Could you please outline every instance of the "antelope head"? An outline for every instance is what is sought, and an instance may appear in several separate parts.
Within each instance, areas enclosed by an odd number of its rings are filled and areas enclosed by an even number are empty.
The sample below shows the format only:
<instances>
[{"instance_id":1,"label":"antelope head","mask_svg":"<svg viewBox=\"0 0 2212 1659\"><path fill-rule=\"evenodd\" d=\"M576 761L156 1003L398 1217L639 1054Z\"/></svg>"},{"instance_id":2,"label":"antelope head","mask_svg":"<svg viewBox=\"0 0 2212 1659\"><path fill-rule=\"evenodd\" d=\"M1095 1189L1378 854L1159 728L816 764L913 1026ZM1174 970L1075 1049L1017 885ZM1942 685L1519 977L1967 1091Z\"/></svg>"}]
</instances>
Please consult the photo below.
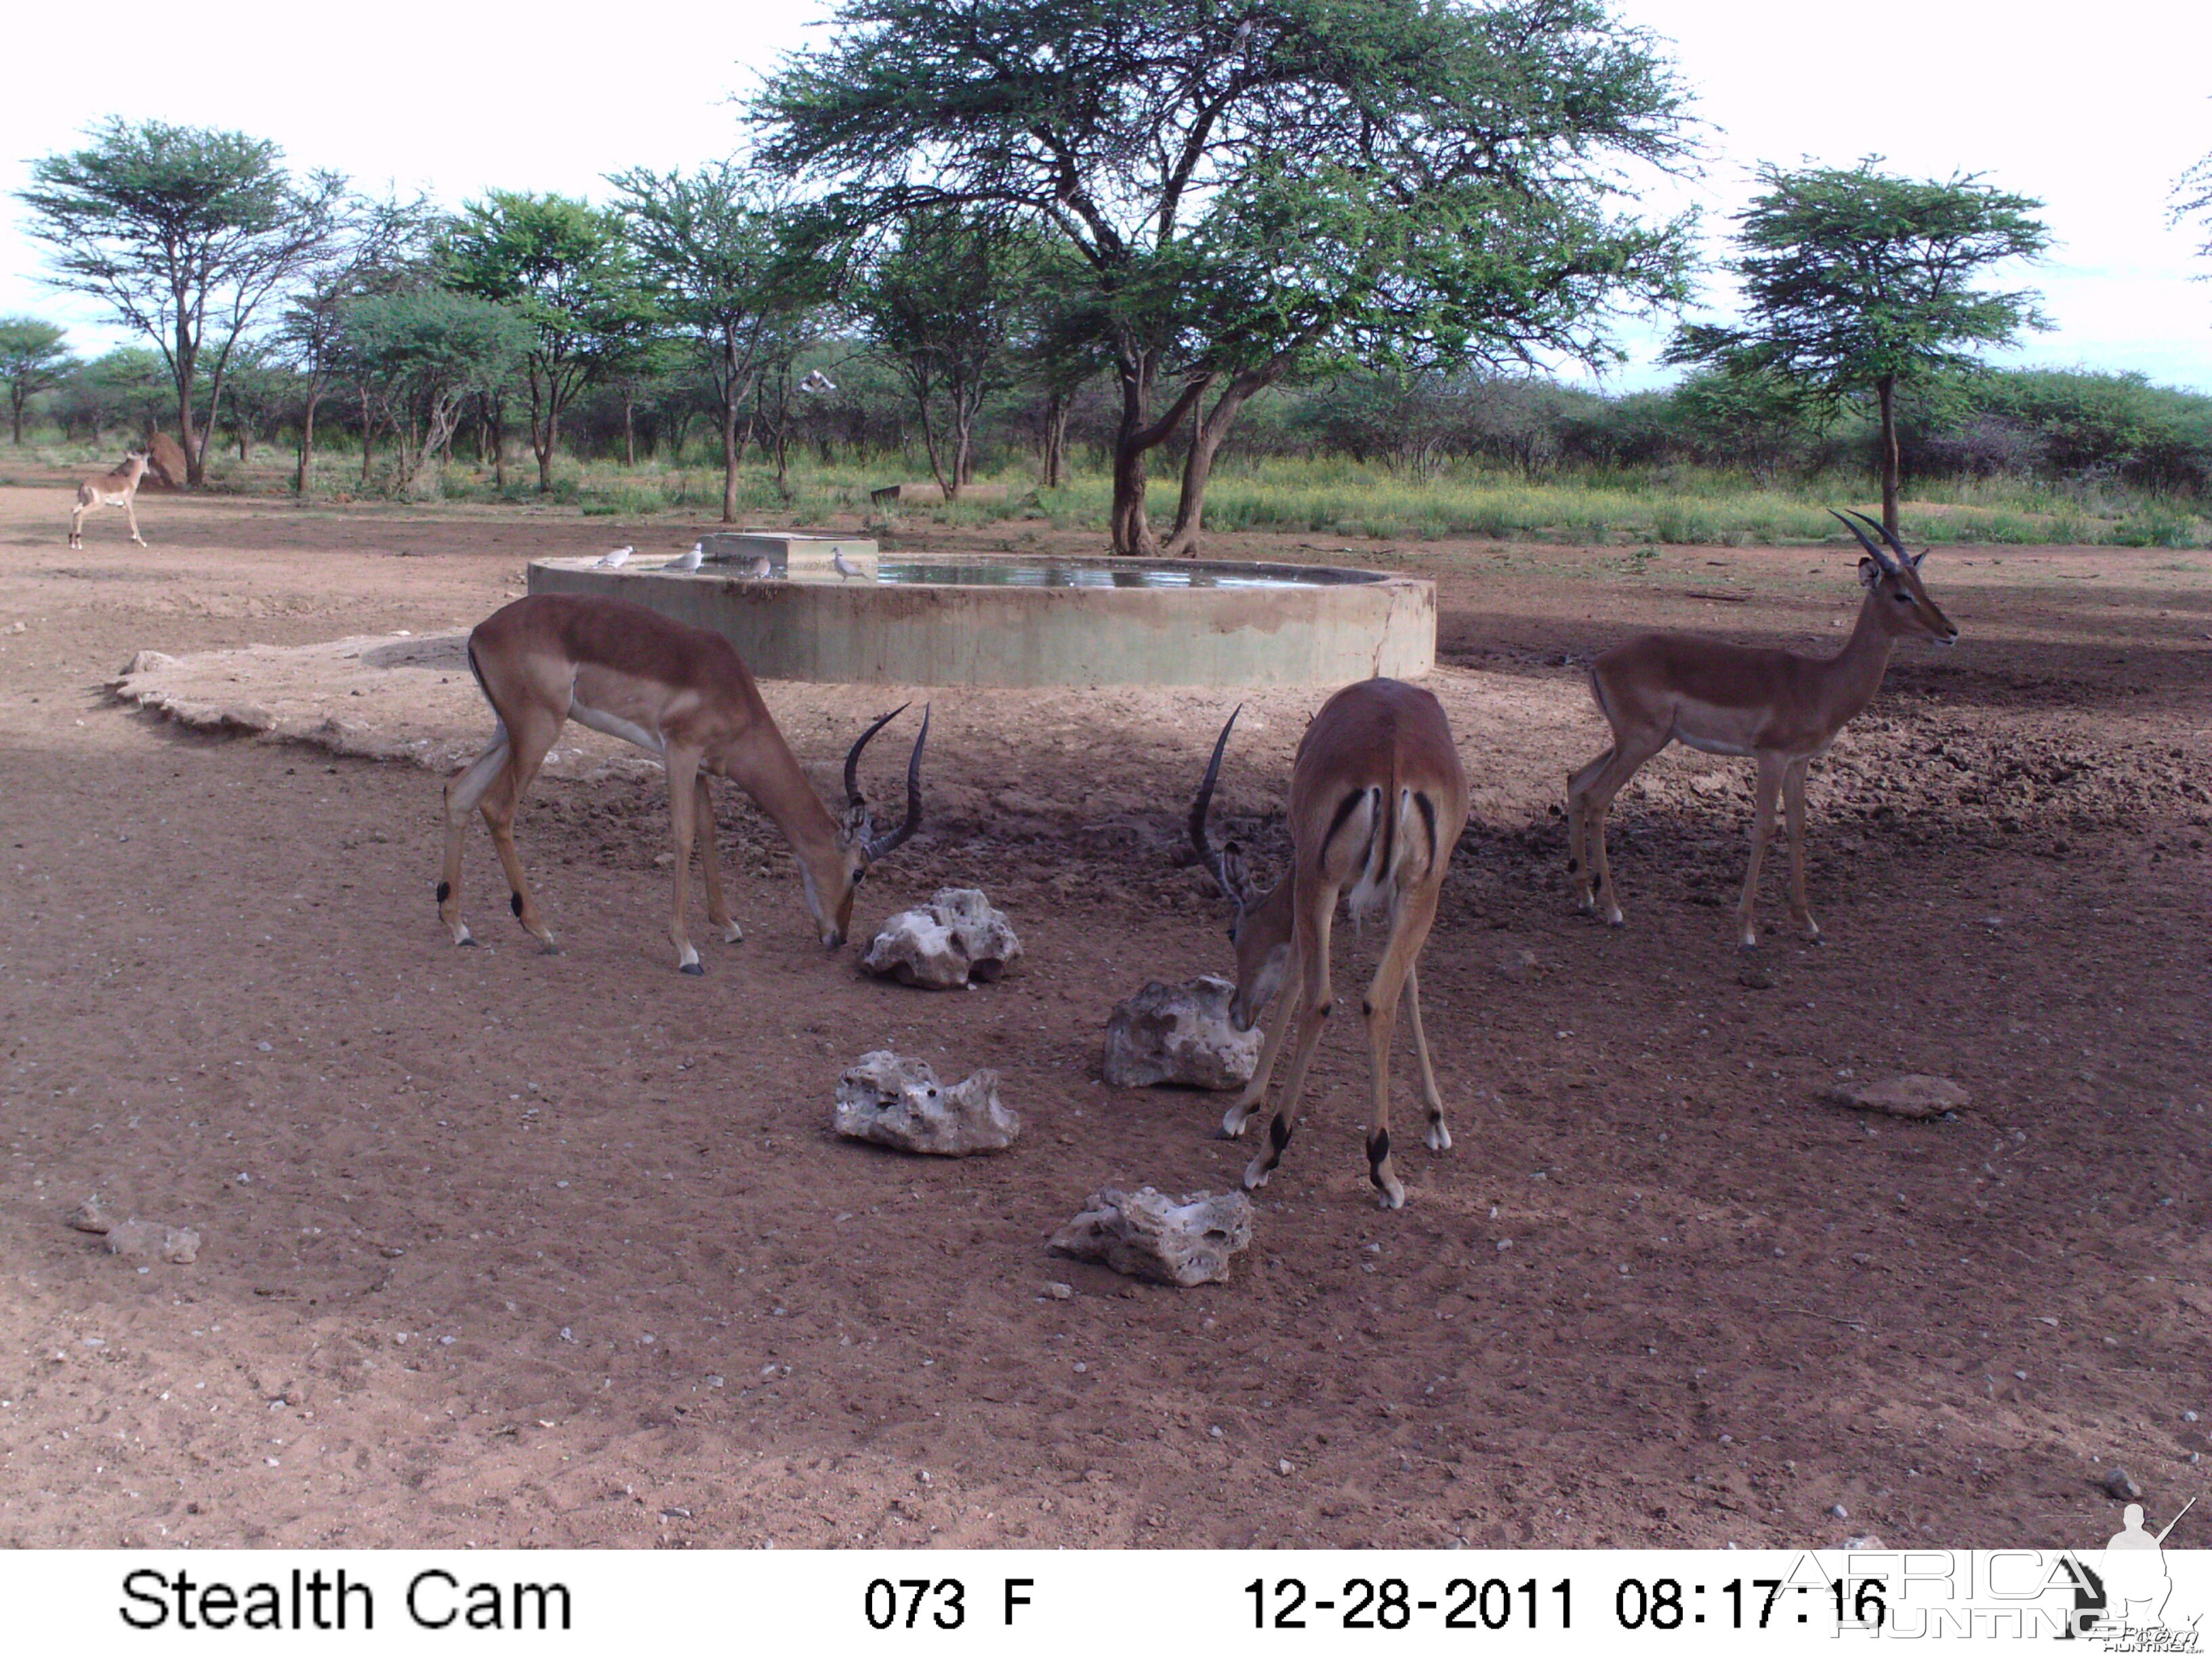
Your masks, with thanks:
<instances>
[{"instance_id":1,"label":"antelope head","mask_svg":"<svg viewBox=\"0 0 2212 1659\"><path fill-rule=\"evenodd\" d=\"M903 705L872 723L853 744L845 761L843 775L847 801L840 832L828 869L818 873L801 860L801 874L808 902L820 928L824 947L834 950L843 944L848 931L855 895L871 865L896 849L917 832L922 818L921 771L931 714L927 708L907 768L907 805L903 822L888 833L878 834L858 779L858 769L865 747L881 729L911 705Z\"/></svg>"},{"instance_id":2,"label":"antelope head","mask_svg":"<svg viewBox=\"0 0 2212 1659\"><path fill-rule=\"evenodd\" d=\"M1237 988L1230 1006L1231 1024L1239 1031L1249 1031L1284 985L1290 964L1294 916L1289 900L1291 884L1287 877L1263 893L1259 890L1243 848L1232 839L1217 851L1212 845L1206 825L1223 755L1241 704L1223 726L1189 815L1188 826L1194 848L1237 908L1229 935L1237 956Z\"/></svg>"},{"instance_id":3,"label":"antelope head","mask_svg":"<svg viewBox=\"0 0 2212 1659\"><path fill-rule=\"evenodd\" d=\"M1850 530L1866 552L1859 564L1859 580L1869 594L1887 602L1876 606L1876 623L1891 635L1917 635L1946 647L1955 643L1960 631L1929 595L1918 571L1927 552L1914 556L1881 523L1863 514L1846 515L1831 511ZM1854 518L1875 532L1881 540L1878 544Z\"/></svg>"}]
</instances>

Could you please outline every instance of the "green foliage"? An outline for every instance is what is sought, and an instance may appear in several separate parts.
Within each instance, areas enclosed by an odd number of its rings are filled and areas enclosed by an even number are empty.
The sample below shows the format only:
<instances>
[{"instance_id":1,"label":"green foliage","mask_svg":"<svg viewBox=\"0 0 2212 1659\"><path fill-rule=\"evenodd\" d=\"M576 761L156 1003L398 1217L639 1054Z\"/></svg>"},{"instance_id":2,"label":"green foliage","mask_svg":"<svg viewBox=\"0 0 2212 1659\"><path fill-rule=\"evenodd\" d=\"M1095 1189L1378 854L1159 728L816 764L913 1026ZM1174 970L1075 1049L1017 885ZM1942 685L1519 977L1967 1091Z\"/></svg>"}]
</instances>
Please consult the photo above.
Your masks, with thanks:
<instances>
[{"instance_id":1,"label":"green foliage","mask_svg":"<svg viewBox=\"0 0 2212 1659\"><path fill-rule=\"evenodd\" d=\"M54 411L66 434L82 430L84 439L97 450L106 429L121 427L136 437L154 423L167 396L174 393L164 362L153 350L142 347L123 347L109 352L76 370L54 393Z\"/></svg>"},{"instance_id":2,"label":"green foliage","mask_svg":"<svg viewBox=\"0 0 2212 1659\"><path fill-rule=\"evenodd\" d=\"M276 145L237 132L111 118L95 128L87 148L33 161L32 186L17 195L29 211L28 233L51 249L54 284L105 301L125 323L152 339L171 373L191 483L200 481L206 436L194 434L193 401L202 352L213 350L211 403L217 396L232 354L259 308L316 258L330 237L345 183L336 174L319 173L298 185L285 170Z\"/></svg>"},{"instance_id":3,"label":"green foliage","mask_svg":"<svg viewBox=\"0 0 2212 1659\"><path fill-rule=\"evenodd\" d=\"M66 348L64 332L60 327L31 316L0 316L0 381L5 381L9 403L14 444L21 446L24 409L29 398L57 386L81 363Z\"/></svg>"},{"instance_id":4,"label":"green foliage","mask_svg":"<svg viewBox=\"0 0 2212 1659\"><path fill-rule=\"evenodd\" d=\"M1617 210L1623 160L1670 163L1684 153L1684 96L1650 35L1619 23L1599 0L1504 0L1485 6L1407 0L1287 0L1264 8L1176 0L973 0L949 15L937 0L845 0L830 46L797 58L755 105L766 164L830 185L829 211L854 229L936 204L981 204L1018 215L1073 249L1087 279L1085 313L1110 341L1125 391L1118 433L1116 546L1142 544L1142 454L1178 429L1183 402L1155 420L1150 400L1159 375L1181 376L1187 399L1227 377L1213 419L1222 431L1252 392L1304 365L1359 359L1419 368L1553 351L1598 358L1612 305L1680 297L1686 226L1644 227Z\"/></svg>"},{"instance_id":5,"label":"green foliage","mask_svg":"<svg viewBox=\"0 0 2212 1659\"><path fill-rule=\"evenodd\" d=\"M918 415L932 471L950 498L970 478L974 426L987 398L1012 383L1016 341L1031 319L1027 297L1041 259L1036 239L1001 216L951 208L918 210L905 218L847 297L865 339L901 374Z\"/></svg>"},{"instance_id":6,"label":"green foliage","mask_svg":"<svg viewBox=\"0 0 2212 1659\"><path fill-rule=\"evenodd\" d=\"M402 478L407 489L420 490L428 486L431 469L450 442L465 399L499 385L529 353L537 337L527 320L515 308L465 294L428 289L353 299L342 308L338 357L383 407L387 425L399 441Z\"/></svg>"},{"instance_id":7,"label":"green foliage","mask_svg":"<svg viewBox=\"0 0 2212 1659\"><path fill-rule=\"evenodd\" d=\"M441 251L447 283L458 291L510 307L531 328L534 337L525 360L541 491L550 490L561 416L580 392L635 352L658 319L650 295L632 256L622 214L560 195L493 191L482 202L470 203L448 232Z\"/></svg>"},{"instance_id":8,"label":"green foliage","mask_svg":"<svg viewBox=\"0 0 2212 1659\"><path fill-rule=\"evenodd\" d=\"M1992 291L1972 285L1989 265L2039 255L2049 246L2049 233L2033 215L2040 202L1983 186L1972 177L1923 182L1883 174L1872 156L1854 168L1759 169L1765 190L1737 219L1739 257L1729 268L1746 290L1747 320L1741 327L1692 326L1680 331L1668 360L1766 372L1827 398L1869 392L1880 386L1972 367L1979 361L1968 348L2008 343L2023 326L2044 326L2028 291Z\"/></svg>"}]
</instances>

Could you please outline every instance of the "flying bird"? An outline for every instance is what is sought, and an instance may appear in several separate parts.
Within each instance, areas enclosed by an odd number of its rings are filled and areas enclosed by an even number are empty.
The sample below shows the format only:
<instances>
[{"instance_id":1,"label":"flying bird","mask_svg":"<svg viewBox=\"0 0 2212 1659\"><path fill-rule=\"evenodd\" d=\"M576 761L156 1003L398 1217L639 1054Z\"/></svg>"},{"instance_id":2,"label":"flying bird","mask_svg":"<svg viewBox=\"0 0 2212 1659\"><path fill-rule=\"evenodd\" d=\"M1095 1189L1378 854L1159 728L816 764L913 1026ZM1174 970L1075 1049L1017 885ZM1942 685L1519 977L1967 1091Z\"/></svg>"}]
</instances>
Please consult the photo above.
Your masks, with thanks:
<instances>
[{"instance_id":1,"label":"flying bird","mask_svg":"<svg viewBox=\"0 0 2212 1659\"><path fill-rule=\"evenodd\" d=\"M835 392L838 389L836 384L820 370L817 369L811 372L799 384L798 390L801 392Z\"/></svg>"},{"instance_id":2,"label":"flying bird","mask_svg":"<svg viewBox=\"0 0 2212 1659\"><path fill-rule=\"evenodd\" d=\"M848 561L841 551L833 550L830 562L833 568L842 579L865 578L868 574L865 568Z\"/></svg>"},{"instance_id":3,"label":"flying bird","mask_svg":"<svg viewBox=\"0 0 2212 1659\"><path fill-rule=\"evenodd\" d=\"M596 562L596 568L612 569L621 568L630 557L634 550L633 546L625 545L606 554Z\"/></svg>"},{"instance_id":4,"label":"flying bird","mask_svg":"<svg viewBox=\"0 0 2212 1659\"><path fill-rule=\"evenodd\" d=\"M688 551L678 558L669 562L661 568L666 570L687 572L694 572L700 568L703 557L703 544L696 542Z\"/></svg>"}]
</instances>

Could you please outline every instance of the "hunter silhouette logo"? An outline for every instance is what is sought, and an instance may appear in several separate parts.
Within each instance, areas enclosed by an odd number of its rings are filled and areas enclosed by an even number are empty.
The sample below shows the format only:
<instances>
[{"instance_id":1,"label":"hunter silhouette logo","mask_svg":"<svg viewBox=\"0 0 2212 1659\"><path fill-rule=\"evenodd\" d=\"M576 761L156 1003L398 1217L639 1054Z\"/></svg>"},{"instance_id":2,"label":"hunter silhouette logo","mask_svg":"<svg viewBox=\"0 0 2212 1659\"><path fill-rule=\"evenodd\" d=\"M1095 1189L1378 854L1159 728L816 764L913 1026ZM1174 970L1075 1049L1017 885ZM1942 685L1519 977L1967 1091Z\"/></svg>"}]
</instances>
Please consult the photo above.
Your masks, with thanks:
<instances>
[{"instance_id":1,"label":"hunter silhouette logo","mask_svg":"<svg viewBox=\"0 0 2212 1659\"><path fill-rule=\"evenodd\" d=\"M2197 1500L2192 1497L2164 1529L2154 1535L2145 1528L2142 1506L2130 1503L2123 1511L2123 1529L2108 1540L2095 1567L2070 1553L2062 1559L2051 1583L2071 1589L2073 1608L2063 1639L2086 1638L2110 1644L2126 1639L2125 1634L2147 1635L2154 1631L2185 1639L2186 1646L2156 1643L2147 1648L2130 1639L2128 1647L2139 1650L2195 1651L2197 1632L2194 1628L2169 1631L2160 1622L2172 1587L2162 1552L2163 1542Z\"/></svg>"}]
</instances>

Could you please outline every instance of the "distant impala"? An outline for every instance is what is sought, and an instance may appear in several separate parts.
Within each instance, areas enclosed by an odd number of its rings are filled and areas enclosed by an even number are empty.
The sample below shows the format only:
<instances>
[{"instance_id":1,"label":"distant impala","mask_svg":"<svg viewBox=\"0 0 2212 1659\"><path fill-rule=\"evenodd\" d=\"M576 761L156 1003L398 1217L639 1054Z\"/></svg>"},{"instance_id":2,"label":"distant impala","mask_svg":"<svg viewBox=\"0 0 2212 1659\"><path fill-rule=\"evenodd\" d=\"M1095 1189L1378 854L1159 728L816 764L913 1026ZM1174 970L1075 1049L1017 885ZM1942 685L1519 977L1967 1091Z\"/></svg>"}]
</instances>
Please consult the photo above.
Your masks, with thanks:
<instances>
[{"instance_id":1,"label":"distant impala","mask_svg":"<svg viewBox=\"0 0 2212 1659\"><path fill-rule=\"evenodd\" d=\"M103 476L82 481L78 487L76 504L72 509L68 545L74 550L82 548L82 526L85 514L101 506L120 506L125 510L130 524L131 541L142 547L146 546L135 520L135 494L148 468L150 458L147 452L128 451L122 464Z\"/></svg>"},{"instance_id":2,"label":"distant impala","mask_svg":"<svg viewBox=\"0 0 2212 1659\"><path fill-rule=\"evenodd\" d=\"M1835 514L1866 550L1857 569L1865 593L1855 629L1839 654L1827 660L1671 632L1638 636L1598 656L1589 674L1593 696L1613 730L1613 745L1569 779L1570 874L1582 909L1601 912L1612 926L1624 922L1607 856L1603 820L1611 800L1642 765L1676 739L1707 753L1756 757L1758 769L1750 860L1736 917L1741 946L1757 946L1754 912L1759 874L1779 793L1786 807L1790 848L1790 902L1792 919L1812 941L1820 939L1804 889L1804 793L1807 769L1875 696L1899 639L1920 636L1948 647L1960 632L1928 594L1917 574L1925 552L1915 557L1875 520L1856 514L1889 545L1887 552L1848 518Z\"/></svg>"}]
</instances>

